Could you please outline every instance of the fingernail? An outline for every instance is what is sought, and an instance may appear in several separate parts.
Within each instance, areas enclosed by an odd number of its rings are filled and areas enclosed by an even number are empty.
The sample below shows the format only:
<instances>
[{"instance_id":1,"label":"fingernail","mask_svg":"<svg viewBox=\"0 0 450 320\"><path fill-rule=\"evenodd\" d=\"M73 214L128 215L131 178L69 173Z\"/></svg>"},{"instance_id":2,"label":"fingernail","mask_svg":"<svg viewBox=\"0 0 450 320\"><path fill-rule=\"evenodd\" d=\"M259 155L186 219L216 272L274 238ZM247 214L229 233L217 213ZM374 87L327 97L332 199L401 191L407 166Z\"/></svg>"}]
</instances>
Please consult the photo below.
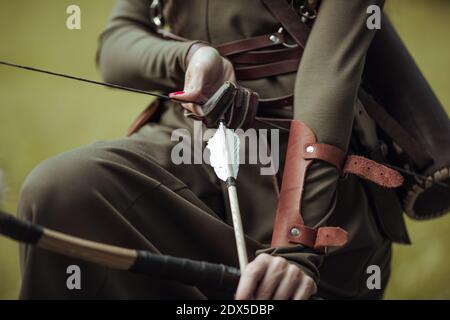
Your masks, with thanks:
<instances>
[{"instance_id":1,"label":"fingernail","mask_svg":"<svg viewBox=\"0 0 450 320\"><path fill-rule=\"evenodd\" d=\"M179 92L174 92L169 94L169 97L180 95L184 94L186 92L182 91L177 91Z\"/></svg>"}]
</instances>

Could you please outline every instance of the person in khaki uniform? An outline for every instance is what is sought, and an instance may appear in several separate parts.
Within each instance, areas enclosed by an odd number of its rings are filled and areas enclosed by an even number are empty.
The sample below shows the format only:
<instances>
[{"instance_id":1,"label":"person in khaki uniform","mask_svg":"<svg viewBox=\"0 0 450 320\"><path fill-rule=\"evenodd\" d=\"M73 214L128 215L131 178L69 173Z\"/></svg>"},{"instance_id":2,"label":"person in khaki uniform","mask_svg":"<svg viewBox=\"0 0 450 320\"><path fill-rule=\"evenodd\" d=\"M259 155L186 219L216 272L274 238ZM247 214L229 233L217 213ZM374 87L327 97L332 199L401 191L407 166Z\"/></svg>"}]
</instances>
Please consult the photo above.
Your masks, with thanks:
<instances>
[{"instance_id":1,"label":"person in khaki uniform","mask_svg":"<svg viewBox=\"0 0 450 320\"><path fill-rule=\"evenodd\" d=\"M175 142L170 140L172 130L179 128L193 129L192 120L185 117L180 103L164 102L157 117L130 137L112 141L101 141L51 158L39 165L28 177L23 187L18 213L22 217L57 230L96 241L172 255L238 266L231 219L221 184L209 165L174 165L169 157ZM331 248L324 253L308 249L301 245L270 247L278 196L271 177L260 175L260 165L242 165L236 182L249 256L253 260L242 275L236 299L306 299L315 294L325 298L381 298L389 277L392 239L386 236L370 194L360 178L350 175L343 178L336 168L323 161L314 161L305 178L302 205L303 217L307 226L338 226L348 231L348 244L341 248ZM150 2L145 0L119 0L100 41L98 64L105 81L146 90L159 90L186 101L203 101L228 80L235 81L233 65L212 47L218 44L274 32L281 26L260 0L237 1L203 0L163 0L163 17L174 34L192 40L182 42L162 38L156 33L149 16ZM258 92L263 99L294 93L294 104L288 109L288 118L300 119L314 132L319 142L333 145L349 153L355 152L349 141L355 140L367 148L374 148L377 142L372 122L357 98L366 52L376 31L366 29L367 7L374 4L382 6L382 1L323 0L297 72L255 80L239 81L240 85ZM117 271L25 246L20 249L23 281L20 297L25 299L42 298L113 298L178 299L233 298L220 292L211 292L174 282ZM82 290L67 290L65 269L72 264L80 265L82 272ZM368 265L378 265L381 269L381 290L370 290L366 285ZM282 133L280 155L283 161L288 136ZM199 113L198 106L186 102L183 107ZM286 118L286 110L275 112L275 116ZM401 211L394 209L388 214L401 216ZM400 242L407 242L407 235L399 234Z\"/></svg>"}]
</instances>

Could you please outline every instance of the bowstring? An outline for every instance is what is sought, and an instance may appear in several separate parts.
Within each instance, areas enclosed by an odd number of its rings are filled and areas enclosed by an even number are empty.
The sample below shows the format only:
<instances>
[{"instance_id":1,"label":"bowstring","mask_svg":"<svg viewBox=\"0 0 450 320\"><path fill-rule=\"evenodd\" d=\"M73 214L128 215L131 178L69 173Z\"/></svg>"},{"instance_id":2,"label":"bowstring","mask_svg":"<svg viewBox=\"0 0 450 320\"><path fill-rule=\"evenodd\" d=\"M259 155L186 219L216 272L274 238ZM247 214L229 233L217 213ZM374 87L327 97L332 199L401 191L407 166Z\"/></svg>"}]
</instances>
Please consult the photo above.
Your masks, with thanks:
<instances>
[{"instance_id":1,"label":"bowstring","mask_svg":"<svg viewBox=\"0 0 450 320\"><path fill-rule=\"evenodd\" d=\"M147 95L156 97L167 100L171 100L182 103L187 103L202 104L197 102L181 100L162 94L154 92L143 90L133 88L116 84L105 82L97 81L80 77L70 75L33 67L22 65L0 60L0 65L2 65L21 69L50 75L83 82L106 87Z\"/></svg>"},{"instance_id":2,"label":"bowstring","mask_svg":"<svg viewBox=\"0 0 450 320\"><path fill-rule=\"evenodd\" d=\"M166 95L148 91L115 84L106 82L102 82L84 78L61 73L59 73L43 69L22 65L0 60L0 65L2 65L21 69L55 76L74 80L92 84L102 86L113 88L136 93L143 94L156 97L167 100L171 100L182 103L187 103L202 104L198 102L186 101L170 97ZM419 179L425 181L430 179L430 177L423 175L417 173L401 167L386 163L382 164L386 166ZM440 181L435 181L433 178L433 182L441 186L446 188L450 188L450 184L445 183ZM280 126L270 123L271 127L273 126L281 130L289 131L289 130ZM265 124L269 124L269 123L261 119L255 119L255 120Z\"/></svg>"}]
</instances>

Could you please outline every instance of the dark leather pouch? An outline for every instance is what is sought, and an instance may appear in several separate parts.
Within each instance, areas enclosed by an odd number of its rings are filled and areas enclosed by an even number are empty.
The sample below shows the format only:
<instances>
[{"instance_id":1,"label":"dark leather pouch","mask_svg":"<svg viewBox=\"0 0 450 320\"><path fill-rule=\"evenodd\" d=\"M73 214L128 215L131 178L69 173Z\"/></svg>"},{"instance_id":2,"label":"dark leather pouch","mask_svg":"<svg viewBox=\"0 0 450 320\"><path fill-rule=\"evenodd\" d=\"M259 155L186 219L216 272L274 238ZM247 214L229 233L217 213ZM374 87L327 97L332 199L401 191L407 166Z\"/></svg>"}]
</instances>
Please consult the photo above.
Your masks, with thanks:
<instances>
[{"instance_id":1,"label":"dark leather pouch","mask_svg":"<svg viewBox=\"0 0 450 320\"><path fill-rule=\"evenodd\" d=\"M219 121L223 120L227 128L236 129L240 128L245 129L249 128L255 117L257 110L259 98L258 94L248 89L234 84L230 82L225 82L207 102L202 107L203 115L201 116L192 113L186 112L185 115L191 118L202 121L206 127L213 128L218 128Z\"/></svg>"}]
</instances>

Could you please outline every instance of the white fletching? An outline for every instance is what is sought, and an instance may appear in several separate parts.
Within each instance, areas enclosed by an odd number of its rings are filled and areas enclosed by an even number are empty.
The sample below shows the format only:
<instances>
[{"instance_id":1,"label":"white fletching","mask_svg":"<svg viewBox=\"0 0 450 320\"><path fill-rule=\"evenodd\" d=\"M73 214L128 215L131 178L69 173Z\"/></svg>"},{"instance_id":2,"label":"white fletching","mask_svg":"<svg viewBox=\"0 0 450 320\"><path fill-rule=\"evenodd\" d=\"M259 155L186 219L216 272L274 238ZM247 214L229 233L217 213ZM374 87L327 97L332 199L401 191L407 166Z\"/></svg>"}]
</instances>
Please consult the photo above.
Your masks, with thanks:
<instances>
[{"instance_id":1,"label":"white fletching","mask_svg":"<svg viewBox=\"0 0 450 320\"><path fill-rule=\"evenodd\" d=\"M213 168L219 179L225 181L230 177L236 178L238 173L239 165L239 136L231 130L226 128L221 122L216 132L208 142L207 147L210 151L210 164Z\"/></svg>"}]
</instances>

